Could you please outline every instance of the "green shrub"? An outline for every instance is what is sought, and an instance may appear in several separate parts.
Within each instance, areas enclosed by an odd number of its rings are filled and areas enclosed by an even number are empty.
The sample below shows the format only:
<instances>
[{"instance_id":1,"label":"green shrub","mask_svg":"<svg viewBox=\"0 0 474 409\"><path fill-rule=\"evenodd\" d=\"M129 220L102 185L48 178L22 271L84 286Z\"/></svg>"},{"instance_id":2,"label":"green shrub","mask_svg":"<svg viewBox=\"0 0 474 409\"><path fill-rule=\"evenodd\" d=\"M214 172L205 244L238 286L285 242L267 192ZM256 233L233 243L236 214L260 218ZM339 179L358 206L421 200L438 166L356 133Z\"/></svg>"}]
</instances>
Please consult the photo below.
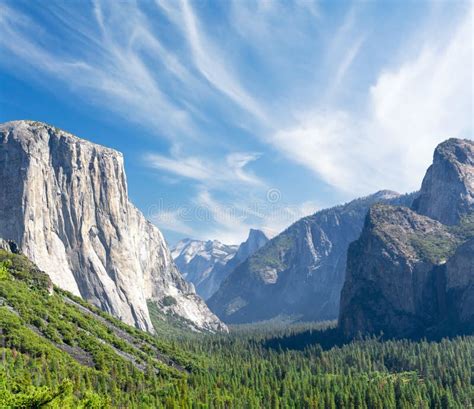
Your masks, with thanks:
<instances>
[{"instance_id":1,"label":"green shrub","mask_svg":"<svg viewBox=\"0 0 474 409\"><path fill-rule=\"evenodd\" d=\"M171 296L167 295L169 296L165 296L162 300L162 305L166 307L173 306L177 304L177 302L175 298Z\"/></svg>"}]
</instances>

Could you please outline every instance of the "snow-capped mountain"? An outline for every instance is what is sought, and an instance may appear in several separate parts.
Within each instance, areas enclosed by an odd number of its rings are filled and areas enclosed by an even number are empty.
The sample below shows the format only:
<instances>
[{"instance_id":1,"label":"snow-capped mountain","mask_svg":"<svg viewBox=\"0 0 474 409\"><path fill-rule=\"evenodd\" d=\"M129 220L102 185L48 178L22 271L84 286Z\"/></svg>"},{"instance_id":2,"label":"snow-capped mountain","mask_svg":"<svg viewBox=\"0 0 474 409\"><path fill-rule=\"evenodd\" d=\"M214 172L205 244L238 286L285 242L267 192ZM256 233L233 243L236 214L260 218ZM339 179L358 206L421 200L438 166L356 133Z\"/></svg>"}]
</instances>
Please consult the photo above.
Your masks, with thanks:
<instances>
[{"instance_id":1,"label":"snow-capped mountain","mask_svg":"<svg viewBox=\"0 0 474 409\"><path fill-rule=\"evenodd\" d=\"M195 285L196 290L203 298L207 298L215 292L213 282L213 276L217 274L235 255L239 247L236 245L226 245L217 240L199 241L201 240L183 239L172 249L171 253L176 265L181 272L184 278Z\"/></svg>"},{"instance_id":2,"label":"snow-capped mountain","mask_svg":"<svg viewBox=\"0 0 474 409\"><path fill-rule=\"evenodd\" d=\"M218 289L220 285L233 270L237 266L265 244L268 240L264 233L258 230L251 229L247 240L239 246L233 245L227 245L215 240L203 241L188 239L181 240L172 251L172 256L178 268L186 279L194 284L199 295L206 299L210 298Z\"/></svg>"}]
</instances>

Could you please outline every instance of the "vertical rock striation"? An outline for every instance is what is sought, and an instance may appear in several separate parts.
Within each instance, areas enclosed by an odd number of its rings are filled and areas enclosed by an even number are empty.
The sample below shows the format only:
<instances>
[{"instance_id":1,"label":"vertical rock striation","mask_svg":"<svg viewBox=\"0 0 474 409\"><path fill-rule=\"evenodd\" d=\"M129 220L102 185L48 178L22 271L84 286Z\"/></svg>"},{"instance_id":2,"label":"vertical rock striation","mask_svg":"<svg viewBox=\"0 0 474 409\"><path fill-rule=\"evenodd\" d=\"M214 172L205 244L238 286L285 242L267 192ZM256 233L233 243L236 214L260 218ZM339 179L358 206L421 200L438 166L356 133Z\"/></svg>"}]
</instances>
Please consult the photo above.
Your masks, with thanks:
<instances>
[{"instance_id":1,"label":"vertical rock striation","mask_svg":"<svg viewBox=\"0 0 474 409\"><path fill-rule=\"evenodd\" d=\"M447 304L450 308L450 320L455 323L457 327L462 329L464 333L474 333L474 238L472 238L457 248L455 254L450 259L446 265L446 300Z\"/></svg>"},{"instance_id":2,"label":"vertical rock striation","mask_svg":"<svg viewBox=\"0 0 474 409\"><path fill-rule=\"evenodd\" d=\"M434 153L433 164L429 167L422 183L419 197L414 201L413 209L417 212L448 225L455 225L461 220L462 216L474 210L474 142L469 140L450 139L438 145Z\"/></svg>"},{"instance_id":3,"label":"vertical rock striation","mask_svg":"<svg viewBox=\"0 0 474 409\"><path fill-rule=\"evenodd\" d=\"M413 203L412 209L389 206L375 206L369 211L362 234L349 248L346 278L342 292L339 325L346 336L350 338L359 334L383 333L392 337L413 337L467 333L474 331L474 213L473 203L474 153L474 142L460 139L448 139L436 148L433 164L426 173L419 196Z\"/></svg>"},{"instance_id":4,"label":"vertical rock striation","mask_svg":"<svg viewBox=\"0 0 474 409\"><path fill-rule=\"evenodd\" d=\"M367 197L355 200L344 205L321 211L298 221L266 244L244 262L237 266L217 291L208 301L208 305L224 322L235 323L245 323L273 319L312 320L316 321L335 319L338 315L340 293L344 280L347 250L350 242L358 237L362 229L366 213L371 205L379 202L411 205L414 195L401 196L396 193L388 191L381 191Z\"/></svg>"},{"instance_id":5,"label":"vertical rock striation","mask_svg":"<svg viewBox=\"0 0 474 409\"><path fill-rule=\"evenodd\" d=\"M175 267L161 232L154 226L129 202L122 153L78 138L68 133L43 123L28 121L15 121L0 125L0 237L15 240L23 253L48 274L56 285L86 299L106 311L128 323L153 332L146 301L156 302L167 312L181 316L197 329L218 330L225 328L194 292L194 288L183 279ZM163 304L164 297L173 297L177 302Z\"/></svg>"}]
</instances>

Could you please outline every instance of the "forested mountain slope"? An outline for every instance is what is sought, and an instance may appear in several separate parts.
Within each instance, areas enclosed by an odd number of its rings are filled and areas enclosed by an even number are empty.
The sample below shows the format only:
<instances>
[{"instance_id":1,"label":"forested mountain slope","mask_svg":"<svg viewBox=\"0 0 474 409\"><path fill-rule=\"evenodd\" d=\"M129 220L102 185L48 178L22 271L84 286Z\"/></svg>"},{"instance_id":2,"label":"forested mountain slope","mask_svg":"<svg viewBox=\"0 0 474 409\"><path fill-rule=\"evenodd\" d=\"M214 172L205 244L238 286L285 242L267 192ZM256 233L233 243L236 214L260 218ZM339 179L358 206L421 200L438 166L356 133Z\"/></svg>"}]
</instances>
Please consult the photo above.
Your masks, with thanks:
<instances>
[{"instance_id":1,"label":"forested mountain slope","mask_svg":"<svg viewBox=\"0 0 474 409\"><path fill-rule=\"evenodd\" d=\"M194 365L191 358L171 345L125 324L69 293L54 287L49 277L22 255L0 249L0 325L4 359L2 363L0 390L0 407L37 407L32 402L46 402L56 396L57 407L75 407L95 403L109 403L115 407L139 407L142 401L151 405L162 401L164 392L173 396L173 389ZM16 390L23 390L23 394L17 394ZM37 385L47 385L39 389Z\"/></svg>"},{"instance_id":2,"label":"forested mountain slope","mask_svg":"<svg viewBox=\"0 0 474 409\"><path fill-rule=\"evenodd\" d=\"M474 403L471 362L474 349L474 337L458 338L437 343L400 341L380 342L375 338L342 345L333 330L314 327L307 331L303 328L236 329L229 335L205 335L176 330L172 335L161 335L163 322L155 324L157 335L153 336L129 326L66 292L53 287L49 278L24 257L5 250L8 246L1 243L0 253L0 319L2 364L0 368L0 408L9 408L145 408L285 408L289 407L320 408L468 408Z\"/></svg>"}]
</instances>

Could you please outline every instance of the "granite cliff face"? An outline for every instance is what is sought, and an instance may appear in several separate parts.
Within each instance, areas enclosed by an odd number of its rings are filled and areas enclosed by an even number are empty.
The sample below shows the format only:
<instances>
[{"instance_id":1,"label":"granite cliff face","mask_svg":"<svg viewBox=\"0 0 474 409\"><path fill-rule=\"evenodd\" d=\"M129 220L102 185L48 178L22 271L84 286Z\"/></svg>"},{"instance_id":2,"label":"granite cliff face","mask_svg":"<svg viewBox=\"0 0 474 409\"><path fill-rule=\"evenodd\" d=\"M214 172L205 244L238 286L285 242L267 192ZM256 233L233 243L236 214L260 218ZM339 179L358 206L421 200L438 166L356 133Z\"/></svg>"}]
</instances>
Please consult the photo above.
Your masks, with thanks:
<instances>
[{"instance_id":1,"label":"granite cliff face","mask_svg":"<svg viewBox=\"0 0 474 409\"><path fill-rule=\"evenodd\" d=\"M179 242L176 247L172 250L172 255L178 268L186 279L194 284L199 295L207 300L217 291L220 285L233 270L236 267L254 253L266 243L268 239L263 232L259 230L251 229L247 240L238 246L223 244L216 240L206 242L202 241L186 239Z\"/></svg>"},{"instance_id":2,"label":"granite cliff face","mask_svg":"<svg viewBox=\"0 0 474 409\"><path fill-rule=\"evenodd\" d=\"M472 184L474 173L472 165L474 158L473 142L451 139L439 145L435 152L433 165L427 171L419 197L415 200L412 209L377 205L370 209L360 238L351 244L348 252L347 271L341 298L339 325L346 337L354 337L359 332L363 334L383 332L386 336L401 337L412 337L461 333L473 330L474 286L474 214L472 206Z\"/></svg>"},{"instance_id":3,"label":"granite cliff face","mask_svg":"<svg viewBox=\"0 0 474 409\"><path fill-rule=\"evenodd\" d=\"M251 257L237 267L222 284L220 288L208 301L208 306L226 323L246 323L277 318L281 319L318 320L334 319L338 316L340 292L343 284L346 264L346 256L349 243L360 235L366 213L371 205L378 202L387 202L411 205L414 195L400 196L394 192L382 191L373 195L353 201L345 205L321 211L313 215L300 220L271 240Z\"/></svg>"},{"instance_id":4,"label":"granite cliff face","mask_svg":"<svg viewBox=\"0 0 474 409\"><path fill-rule=\"evenodd\" d=\"M450 259L446 265L446 300L450 313L449 318L462 333L474 333L474 238L472 238L457 248L456 252Z\"/></svg>"},{"instance_id":5,"label":"granite cliff face","mask_svg":"<svg viewBox=\"0 0 474 409\"><path fill-rule=\"evenodd\" d=\"M433 163L429 168L423 181L419 196L413 205L413 209L419 213L448 225L458 224L462 216L474 210L474 142L469 140L449 139L438 146L435 151Z\"/></svg>"},{"instance_id":6,"label":"granite cliff face","mask_svg":"<svg viewBox=\"0 0 474 409\"><path fill-rule=\"evenodd\" d=\"M388 336L411 336L421 333L423 329L435 325L443 307L437 292L443 281L442 268L434 268L445 263L445 253L441 251L437 255L438 245L446 247L446 251L456 244L456 239L443 224L424 216L419 215L408 208L377 205L371 208L368 214L363 231L359 239L349 246L346 280L341 294L340 317L340 326L346 336L354 336L358 333L378 333L382 331ZM433 245L433 253L429 252Z\"/></svg>"},{"instance_id":7,"label":"granite cliff face","mask_svg":"<svg viewBox=\"0 0 474 409\"><path fill-rule=\"evenodd\" d=\"M184 318L196 329L219 330L225 328L195 293L193 287L184 280L176 268L160 231L154 226L129 202L122 153L86 141L43 123L28 121L16 121L0 125L0 236L17 242L22 252L48 274L55 284L89 301L126 322L153 332L146 301L156 302L164 312ZM176 302L170 303L171 296Z\"/></svg>"}]
</instances>

